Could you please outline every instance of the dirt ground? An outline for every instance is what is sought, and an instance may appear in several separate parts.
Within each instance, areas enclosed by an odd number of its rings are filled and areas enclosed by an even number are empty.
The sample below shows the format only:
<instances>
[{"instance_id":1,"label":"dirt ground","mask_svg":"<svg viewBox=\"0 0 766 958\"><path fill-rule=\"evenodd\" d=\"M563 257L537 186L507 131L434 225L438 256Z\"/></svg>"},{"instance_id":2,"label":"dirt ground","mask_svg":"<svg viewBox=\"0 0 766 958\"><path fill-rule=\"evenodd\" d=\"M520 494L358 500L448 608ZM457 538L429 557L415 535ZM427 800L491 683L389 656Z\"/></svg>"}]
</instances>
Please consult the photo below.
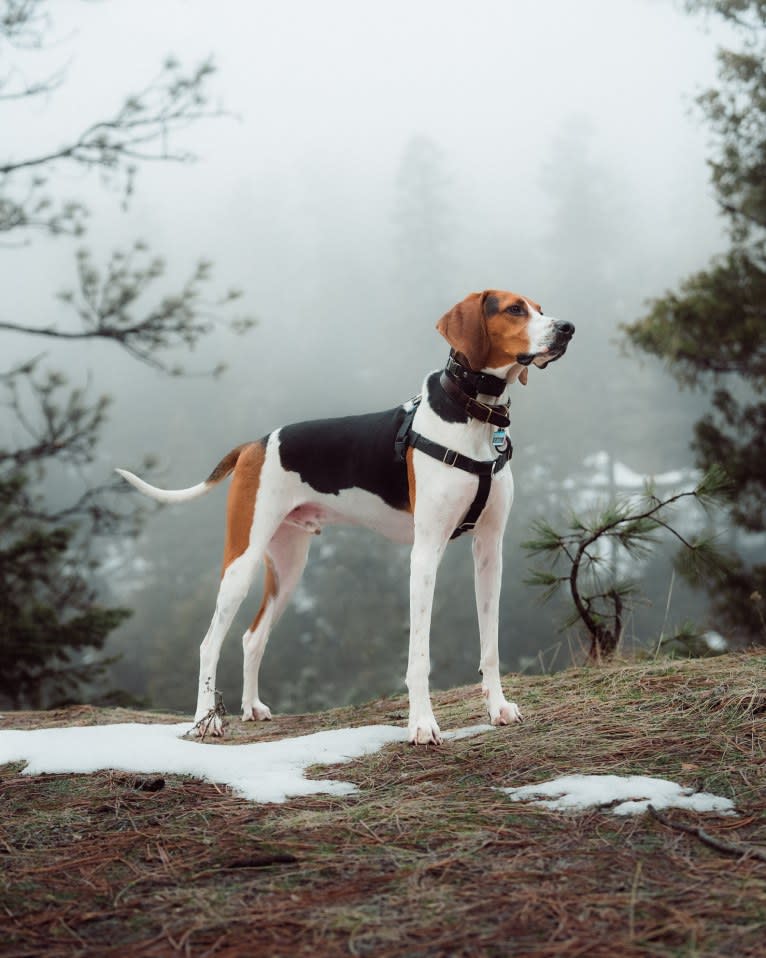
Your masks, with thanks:
<instances>
[{"instance_id":1,"label":"dirt ground","mask_svg":"<svg viewBox=\"0 0 766 958\"><path fill-rule=\"evenodd\" d=\"M507 691L525 710L525 723L428 748L396 744L344 765L313 769L310 776L354 782L360 790L350 797L310 796L267 806L234 797L221 786L176 776L119 774L22 776L20 764L0 768L0 955L5 956L312 956L604 956L766 956L766 654L762 651L684 662L662 661L566 671L553 676L507 677ZM738 810L731 817L674 810L619 819L605 810L563 814L511 801L496 788L528 784L571 773L646 774L731 798ZM406 723L406 700L395 698L320 714L276 717L272 723L245 724L232 716L222 747L351 725ZM53 712L5 713L0 729L142 721L180 721L180 716L79 707ZM474 686L435 695L435 710L443 730L485 721L479 688Z\"/></svg>"}]
</instances>

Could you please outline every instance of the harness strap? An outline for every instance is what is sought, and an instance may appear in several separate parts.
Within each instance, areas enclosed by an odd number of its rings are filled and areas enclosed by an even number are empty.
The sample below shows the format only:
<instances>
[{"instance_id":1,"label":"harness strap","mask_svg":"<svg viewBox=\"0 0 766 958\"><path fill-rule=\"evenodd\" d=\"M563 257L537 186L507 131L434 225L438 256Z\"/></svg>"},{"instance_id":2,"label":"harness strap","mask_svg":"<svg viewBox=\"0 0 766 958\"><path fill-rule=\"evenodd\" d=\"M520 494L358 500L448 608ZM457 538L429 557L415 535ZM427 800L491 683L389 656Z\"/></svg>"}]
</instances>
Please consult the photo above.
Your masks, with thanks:
<instances>
[{"instance_id":1,"label":"harness strap","mask_svg":"<svg viewBox=\"0 0 766 958\"><path fill-rule=\"evenodd\" d=\"M460 525L455 529L450 538L451 540L455 539L465 532L473 530L486 504L491 487L491 476L480 475L479 479L479 483L476 495L469 509Z\"/></svg>"},{"instance_id":2,"label":"harness strap","mask_svg":"<svg viewBox=\"0 0 766 958\"><path fill-rule=\"evenodd\" d=\"M509 450L511 446L510 441L504 451L497 458L490 460L477 460L463 455L423 436L410 428L408 440L408 445L418 449L433 458L446 464L481 477L491 479L493 475L501 469L511 457Z\"/></svg>"},{"instance_id":3,"label":"harness strap","mask_svg":"<svg viewBox=\"0 0 766 958\"><path fill-rule=\"evenodd\" d=\"M395 456L403 461L408 447L412 447L441 462L478 476L479 480L476 494L463 520L453 533L450 539L454 539L465 532L473 530L486 504L491 487L492 477L503 468L512 457L513 447L509 437L506 446L494 460L475 460L439 444L412 430L412 423L420 401L420 396L413 401L413 407L405 413L395 440Z\"/></svg>"}]
</instances>

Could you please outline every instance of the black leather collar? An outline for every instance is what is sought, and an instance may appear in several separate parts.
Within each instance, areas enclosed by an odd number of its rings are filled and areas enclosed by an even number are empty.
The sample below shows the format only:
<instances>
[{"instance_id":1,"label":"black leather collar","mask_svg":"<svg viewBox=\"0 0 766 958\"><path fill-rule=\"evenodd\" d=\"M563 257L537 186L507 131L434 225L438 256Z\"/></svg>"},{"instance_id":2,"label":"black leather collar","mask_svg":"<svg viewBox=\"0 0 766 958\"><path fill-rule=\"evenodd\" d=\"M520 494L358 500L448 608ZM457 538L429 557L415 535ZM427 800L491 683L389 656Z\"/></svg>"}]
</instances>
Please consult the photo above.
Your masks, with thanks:
<instances>
[{"instance_id":1,"label":"black leather collar","mask_svg":"<svg viewBox=\"0 0 766 958\"><path fill-rule=\"evenodd\" d=\"M491 395L496 397L503 394L507 386L506 380L492 375L473 371L458 359L455 351L451 350L446 366L445 371L461 388L465 392L474 398L479 394Z\"/></svg>"},{"instance_id":2,"label":"black leather collar","mask_svg":"<svg viewBox=\"0 0 766 958\"><path fill-rule=\"evenodd\" d=\"M467 394L445 369L440 375L440 385L451 399L463 407L469 416L482 422L486 422L504 429L510 425L509 404L495 405L486 404Z\"/></svg>"}]
</instances>

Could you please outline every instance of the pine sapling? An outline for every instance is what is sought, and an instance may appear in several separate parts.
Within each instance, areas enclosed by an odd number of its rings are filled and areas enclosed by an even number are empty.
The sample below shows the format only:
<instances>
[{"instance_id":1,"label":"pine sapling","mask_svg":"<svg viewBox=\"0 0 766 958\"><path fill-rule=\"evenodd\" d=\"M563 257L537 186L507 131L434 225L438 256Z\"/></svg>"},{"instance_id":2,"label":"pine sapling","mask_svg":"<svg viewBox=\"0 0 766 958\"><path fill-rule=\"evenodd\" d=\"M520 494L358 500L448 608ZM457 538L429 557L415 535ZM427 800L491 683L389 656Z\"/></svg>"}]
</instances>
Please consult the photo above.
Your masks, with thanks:
<instances>
[{"instance_id":1,"label":"pine sapling","mask_svg":"<svg viewBox=\"0 0 766 958\"><path fill-rule=\"evenodd\" d=\"M564 628L580 623L589 637L589 657L596 661L613 656L622 636L626 612L632 608L641 592L635 578L618 575L621 554L635 561L649 557L663 535L675 539L681 545L674 563L685 579L695 583L716 575L728 568L729 558L716 547L711 534L687 538L672 523L674 507L683 500L691 499L706 511L722 504L728 485L727 477L721 468L712 467L694 488L660 498L651 483L647 483L641 496L615 498L591 515L572 514L562 531L543 519L532 523L533 536L522 545L533 556L546 557L548 567L534 569L526 581L543 589L542 600L547 601L563 586L568 587L573 606Z\"/></svg>"}]
</instances>

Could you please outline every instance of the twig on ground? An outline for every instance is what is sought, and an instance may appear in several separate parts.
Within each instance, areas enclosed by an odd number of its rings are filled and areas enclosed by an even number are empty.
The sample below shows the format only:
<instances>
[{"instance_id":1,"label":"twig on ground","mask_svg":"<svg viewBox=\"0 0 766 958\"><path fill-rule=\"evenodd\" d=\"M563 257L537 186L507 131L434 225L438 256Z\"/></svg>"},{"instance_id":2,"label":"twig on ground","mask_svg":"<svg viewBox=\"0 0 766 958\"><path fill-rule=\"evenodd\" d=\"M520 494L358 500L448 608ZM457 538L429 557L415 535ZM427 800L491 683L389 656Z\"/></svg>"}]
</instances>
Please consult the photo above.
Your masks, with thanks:
<instances>
[{"instance_id":1,"label":"twig on ground","mask_svg":"<svg viewBox=\"0 0 766 958\"><path fill-rule=\"evenodd\" d=\"M202 729L199 738L200 742L203 742L210 728L216 717L220 717L221 722L227 713L223 700L221 691L215 689L215 704L193 727L186 735L190 735L198 729Z\"/></svg>"},{"instance_id":2,"label":"twig on ground","mask_svg":"<svg viewBox=\"0 0 766 958\"><path fill-rule=\"evenodd\" d=\"M650 804L647 809L653 817L662 824L667 827L693 835L705 844L723 853L737 855L744 857L755 858L762 861L766 861L766 849L740 843L718 839L711 835L702 828L688 825L679 822L673 821L660 813Z\"/></svg>"}]
</instances>

